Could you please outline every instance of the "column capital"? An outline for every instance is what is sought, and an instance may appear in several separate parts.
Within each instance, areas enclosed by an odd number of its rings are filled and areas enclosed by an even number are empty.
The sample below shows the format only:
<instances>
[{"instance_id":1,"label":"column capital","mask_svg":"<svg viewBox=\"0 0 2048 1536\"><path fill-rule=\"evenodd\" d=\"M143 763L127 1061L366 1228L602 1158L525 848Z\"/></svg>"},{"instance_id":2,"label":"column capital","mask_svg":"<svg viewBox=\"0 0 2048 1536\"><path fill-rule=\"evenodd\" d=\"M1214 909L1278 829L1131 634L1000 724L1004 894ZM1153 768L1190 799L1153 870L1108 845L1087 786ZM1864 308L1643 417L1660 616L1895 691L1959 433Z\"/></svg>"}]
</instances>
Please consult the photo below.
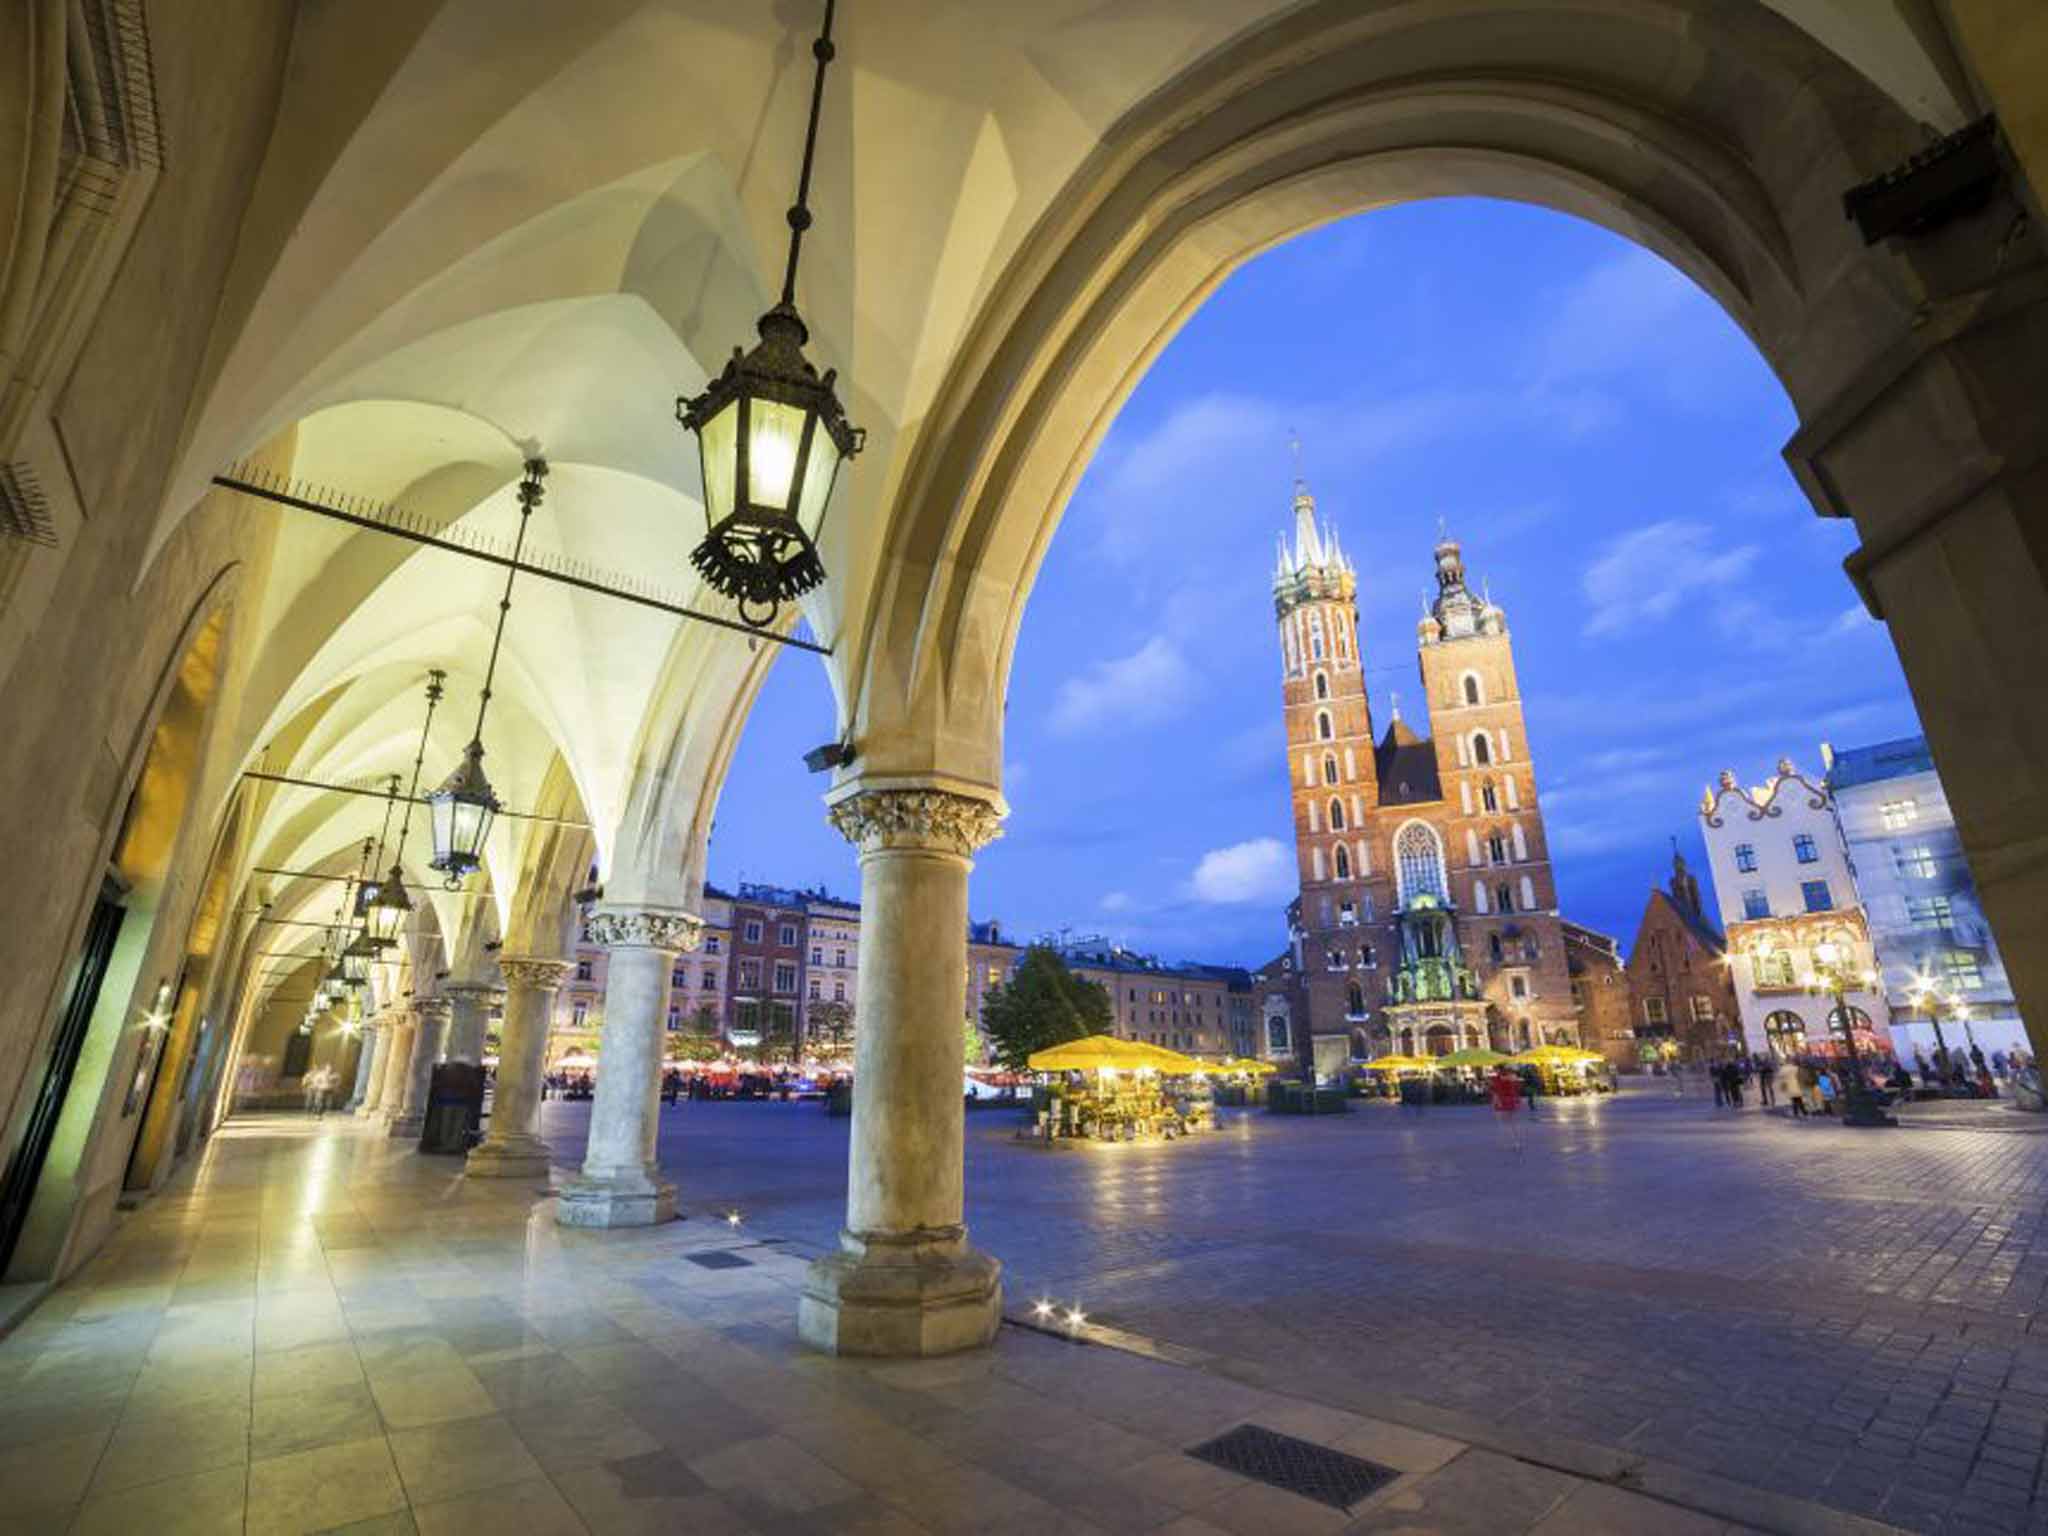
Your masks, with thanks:
<instances>
[{"instance_id":1,"label":"column capital","mask_svg":"<svg viewBox=\"0 0 2048 1536\"><path fill-rule=\"evenodd\" d=\"M1001 835L1002 812L992 800L928 787L861 790L828 806L827 816L834 828L863 854L882 850L929 849L968 857Z\"/></svg>"},{"instance_id":2,"label":"column capital","mask_svg":"<svg viewBox=\"0 0 2048 1536\"><path fill-rule=\"evenodd\" d=\"M440 994L441 1000L451 1002L457 998L468 998L487 999L502 996L506 988L495 983L481 982L447 982L442 985Z\"/></svg>"},{"instance_id":3,"label":"column capital","mask_svg":"<svg viewBox=\"0 0 2048 1536\"><path fill-rule=\"evenodd\" d=\"M605 949L648 948L676 953L696 949L701 941L703 923L699 917L682 911L617 908L599 908L589 919L586 926L590 940Z\"/></svg>"},{"instance_id":4,"label":"column capital","mask_svg":"<svg viewBox=\"0 0 2048 1536\"><path fill-rule=\"evenodd\" d=\"M573 968L572 961L537 957L510 957L500 955L498 963L509 987L538 991L553 991L558 989Z\"/></svg>"},{"instance_id":5,"label":"column capital","mask_svg":"<svg viewBox=\"0 0 2048 1536\"><path fill-rule=\"evenodd\" d=\"M431 1018L444 1018L452 1012L452 1001L448 996L438 995L416 998L411 1005L411 1009L423 1024Z\"/></svg>"}]
</instances>

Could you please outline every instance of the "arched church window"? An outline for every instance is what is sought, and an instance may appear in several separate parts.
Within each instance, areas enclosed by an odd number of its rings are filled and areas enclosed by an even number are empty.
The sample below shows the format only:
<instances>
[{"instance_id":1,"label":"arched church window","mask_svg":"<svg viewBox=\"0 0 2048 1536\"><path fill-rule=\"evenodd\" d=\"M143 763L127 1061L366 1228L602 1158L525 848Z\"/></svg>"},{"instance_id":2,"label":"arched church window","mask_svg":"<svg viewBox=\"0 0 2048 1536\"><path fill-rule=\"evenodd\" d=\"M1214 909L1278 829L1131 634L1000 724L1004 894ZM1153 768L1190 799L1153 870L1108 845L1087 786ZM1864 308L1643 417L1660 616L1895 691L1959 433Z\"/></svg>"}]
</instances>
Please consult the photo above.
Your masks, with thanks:
<instances>
[{"instance_id":1,"label":"arched church window","mask_svg":"<svg viewBox=\"0 0 2048 1536\"><path fill-rule=\"evenodd\" d=\"M1329 826L1332 831L1340 831L1345 829L1345 813L1343 804L1340 799L1333 797L1329 803Z\"/></svg>"},{"instance_id":2,"label":"arched church window","mask_svg":"<svg viewBox=\"0 0 2048 1536\"><path fill-rule=\"evenodd\" d=\"M1347 988L1347 1011L1351 1017L1362 1017L1366 1011L1362 989L1355 982Z\"/></svg>"},{"instance_id":3,"label":"arched church window","mask_svg":"<svg viewBox=\"0 0 2048 1536\"><path fill-rule=\"evenodd\" d=\"M1503 961L1503 948L1499 934L1491 934L1489 938L1489 954L1492 961L1497 965Z\"/></svg>"},{"instance_id":4,"label":"arched church window","mask_svg":"<svg viewBox=\"0 0 2048 1536\"><path fill-rule=\"evenodd\" d=\"M1318 711L1316 718L1318 739L1329 740L1334 739L1334 730L1332 716L1327 710Z\"/></svg>"},{"instance_id":5,"label":"arched church window","mask_svg":"<svg viewBox=\"0 0 2048 1536\"><path fill-rule=\"evenodd\" d=\"M1338 880L1348 880L1351 876L1351 867L1349 858L1346 848L1340 844L1335 849L1334 863L1335 875Z\"/></svg>"},{"instance_id":6,"label":"arched church window","mask_svg":"<svg viewBox=\"0 0 2048 1536\"><path fill-rule=\"evenodd\" d=\"M1334 753L1326 753L1323 758L1323 780L1326 785L1334 785L1339 782L1338 775L1337 762Z\"/></svg>"},{"instance_id":7,"label":"arched church window","mask_svg":"<svg viewBox=\"0 0 2048 1536\"><path fill-rule=\"evenodd\" d=\"M1472 736L1471 747L1474 762L1482 766L1491 762L1491 748L1487 736L1482 732L1477 732Z\"/></svg>"},{"instance_id":8,"label":"arched church window","mask_svg":"<svg viewBox=\"0 0 2048 1536\"><path fill-rule=\"evenodd\" d=\"M1415 821L1404 826L1396 838L1394 852L1400 899L1405 903L1417 894L1426 893L1447 900L1442 846L1434 831L1423 822Z\"/></svg>"},{"instance_id":9,"label":"arched church window","mask_svg":"<svg viewBox=\"0 0 2048 1536\"><path fill-rule=\"evenodd\" d=\"M1496 887L1496 895L1497 909L1504 913L1511 913L1516 909L1511 888L1507 883L1502 883Z\"/></svg>"},{"instance_id":10,"label":"arched church window","mask_svg":"<svg viewBox=\"0 0 2048 1536\"><path fill-rule=\"evenodd\" d=\"M1314 682L1316 699L1325 700L1330 697L1328 678L1327 674L1319 670L1315 675Z\"/></svg>"},{"instance_id":11,"label":"arched church window","mask_svg":"<svg viewBox=\"0 0 2048 1536\"><path fill-rule=\"evenodd\" d=\"M1483 785L1481 794L1483 809L1488 812L1494 812L1499 809L1497 792L1493 782L1489 780Z\"/></svg>"},{"instance_id":12,"label":"arched church window","mask_svg":"<svg viewBox=\"0 0 2048 1536\"><path fill-rule=\"evenodd\" d=\"M1464 702L1468 705L1479 705L1482 701L1482 694L1480 684L1476 674L1468 672L1463 677Z\"/></svg>"},{"instance_id":13,"label":"arched church window","mask_svg":"<svg viewBox=\"0 0 2048 1536\"><path fill-rule=\"evenodd\" d=\"M1311 611L1309 618L1310 651L1311 659L1322 660L1325 653L1325 636L1323 618L1320 611Z\"/></svg>"},{"instance_id":14,"label":"arched church window","mask_svg":"<svg viewBox=\"0 0 2048 1536\"><path fill-rule=\"evenodd\" d=\"M1488 849L1491 861L1496 864L1506 863L1506 840L1498 833L1489 834L1488 843Z\"/></svg>"}]
</instances>

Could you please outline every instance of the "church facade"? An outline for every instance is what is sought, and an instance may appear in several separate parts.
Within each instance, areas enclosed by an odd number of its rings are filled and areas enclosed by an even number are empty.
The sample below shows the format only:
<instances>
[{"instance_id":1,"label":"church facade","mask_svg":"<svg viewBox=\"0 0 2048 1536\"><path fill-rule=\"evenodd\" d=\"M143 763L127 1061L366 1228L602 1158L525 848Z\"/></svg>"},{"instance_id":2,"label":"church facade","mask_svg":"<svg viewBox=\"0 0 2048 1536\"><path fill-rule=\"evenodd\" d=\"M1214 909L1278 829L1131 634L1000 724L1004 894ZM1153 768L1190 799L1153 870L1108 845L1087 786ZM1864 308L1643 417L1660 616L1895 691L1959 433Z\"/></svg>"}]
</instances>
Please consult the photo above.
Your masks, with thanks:
<instances>
[{"instance_id":1,"label":"church facade","mask_svg":"<svg viewBox=\"0 0 2048 1536\"><path fill-rule=\"evenodd\" d=\"M1357 620L1355 570L1331 525L1319 525L1314 498L1297 482L1292 542L1283 534L1273 581L1300 895L1289 907L1290 947L1263 1006L1268 1054L1314 1058L1318 1072L1336 1071L1347 1059L1392 1053L1430 1055L1479 1046L1512 1051L1543 1043L1577 1044L1578 1030L1566 950L1505 613L1467 587L1460 543L1445 536L1435 547L1435 591L1417 627L1424 735L1392 708L1383 729L1375 726Z\"/></svg>"}]
</instances>

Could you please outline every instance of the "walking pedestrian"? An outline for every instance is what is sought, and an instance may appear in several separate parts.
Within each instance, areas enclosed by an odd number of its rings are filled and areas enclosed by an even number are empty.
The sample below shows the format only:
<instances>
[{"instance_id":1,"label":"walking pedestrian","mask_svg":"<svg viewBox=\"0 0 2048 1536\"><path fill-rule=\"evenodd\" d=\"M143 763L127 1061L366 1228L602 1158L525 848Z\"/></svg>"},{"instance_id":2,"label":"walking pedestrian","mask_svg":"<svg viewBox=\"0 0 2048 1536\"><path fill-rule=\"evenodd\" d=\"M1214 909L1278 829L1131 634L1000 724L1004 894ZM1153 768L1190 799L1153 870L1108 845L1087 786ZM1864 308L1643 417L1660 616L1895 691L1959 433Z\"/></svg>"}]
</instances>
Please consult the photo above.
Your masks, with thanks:
<instances>
[{"instance_id":1,"label":"walking pedestrian","mask_svg":"<svg viewBox=\"0 0 2048 1536\"><path fill-rule=\"evenodd\" d=\"M1724 1063L1712 1063L1708 1069L1714 1093L1714 1103L1716 1107L1721 1107L1727 1103L1728 1095Z\"/></svg>"},{"instance_id":2,"label":"walking pedestrian","mask_svg":"<svg viewBox=\"0 0 2048 1536\"><path fill-rule=\"evenodd\" d=\"M1803 1081L1803 1069L1797 1064L1788 1060L1781 1060L1777 1066L1775 1091L1789 1103L1794 1118L1805 1118L1809 1112Z\"/></svg>"},{"instance_id":3,"label":"walking pedestrian","mask_svg":"<svg viewBox=\"0 0 2048 1536\"><path fill-rule=\"evenodd\" d=\"M1489 1082L1489 1098L1502 1139L1518 1154L1522 1149L1522 1133L1518 1111L1523 1097L1521 1080L1503 1066L1496 1069Z\"/></svg>"},{"instance_id":4,"label":"walking pedestrian","mask_svg":"<svg viewBox=\"0 0 2048 1536\"><path fill-rule=\"evenodd\" d=\"M1835 1113L1838 1088L1836 1079L1832 1069L1824 1067L1817 1072L1816 1081L1822 1112L1828 1116Z\"/></svg>"},{"instance_id":5,"label":"walking pedestrian","mask_svg":"<svg viewBox=\"0 0 2048 1536\"><path fill-rule=\"evenodd\" d=\"M1755 1079L1758 1090L1760 1107L1769 1108L1774 1104L1774 1067L1768 1060L1758 1057L1755 1068Z\"/></svg>"}]
</instances>

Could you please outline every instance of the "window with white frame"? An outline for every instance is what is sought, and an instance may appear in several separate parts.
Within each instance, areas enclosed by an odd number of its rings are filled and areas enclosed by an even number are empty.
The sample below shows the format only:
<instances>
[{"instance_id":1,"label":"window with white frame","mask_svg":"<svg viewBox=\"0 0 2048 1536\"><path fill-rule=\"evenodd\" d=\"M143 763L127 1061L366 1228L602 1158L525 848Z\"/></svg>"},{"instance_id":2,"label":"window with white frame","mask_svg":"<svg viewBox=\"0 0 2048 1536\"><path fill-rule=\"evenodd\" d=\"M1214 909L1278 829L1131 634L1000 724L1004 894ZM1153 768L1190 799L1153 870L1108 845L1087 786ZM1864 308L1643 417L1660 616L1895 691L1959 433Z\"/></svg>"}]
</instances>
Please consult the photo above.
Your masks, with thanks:
<instances>
[{"instance_id":1,"label":"window with white frame","mask_svg":"<svg viewBox=\"0 0 2048 1536\"><path fill-rule=\"evenodd\" d=\"M774 990L781 994L794 994L797 986L797 972L795 964L791 962L777 961L774 968Z\"/></svg>"},{"instance_id":2,"label":"window with white frame","mask_svg":"<svg viewBox=\"0 0 2048 1536\"><path fill-rule=\"evenodd\" d=\"M1952 899L1944 895L1920 898L1907 898L1908 920L1916 926L1947 927L1953 924Z\"/></svg>"},{"instance_id":3,"label":"window with white frame","mask_svg":"<svg viewBox=\"0 0 2048 1536\"><path fill-rule=\"evenodd\" d=\"M1749 843L1736 844L1733 852L1737 872L1755 872L1757 866L1755 846Z\"/></svg>"},{"instance_id":4,"label":"window with white frame","mask_svg":"<svg viewBox=\"0 0 2048 1536\"><path fill-rule=\"evenodd\" d=\"M1645 1023L1653 1027L1665 1025L1668 1021L1668 1012L1664 998L1651 996L1643 999L1643 1008Z\"/></svg>"},{"instance_id":5,"label":"window with white frame","mask_svg":"<svg viewBox=\"0 0 2048 1536\"><path fill-rule=\"evenodd\" d=\"M1742 893L1745 918L1753 920L1767 918L1772 914L1766 892L1761 888L1747 888Z\"/></svg>"},{"instance_id":6,"label":"window with white frame","mask_svg":"<svg viewBox=\"0 0 2048 1536\"><path fill-rule=\"evenodd\" d=\"M1931 845L1902 845L1894 847L1893 854L1896 873L1903 878L1934 878L1936 874L1936 859Z\"/></svg>"},{"instance_id":7,"label":"window with white frame","mask_svg":"<svg viewBox=\"0 0 2048 1536\"><path fill-rule=\"evenodd\" d=\"M1793 840L1796 861L1803 864L1817 863L1819 856L1816 841L1810 834L1796 834Z\"/></svg>"},{"instance_id":8,"label":"window with white frame","mask_svg":"<svg viewBox=\"0 0 2048 1536\"><path fill-rule=\"evenodd\" d=\"M1690 997L1690 1007L1694 1022L1698 1024L1711 1024L1716 1016L1712 999L1703 995L1695 994Z\"/></svg>"},{"instance_id":9,"label":"window with white frame","mask_svg":"<svg viewBox=\"0 0 2048 1536\"><path fill-rule=\"evenodd\" d=\"M1984 985L1981 955L1975 950L1955 948L1942 951L1940 959L1941 972L1948 986L1958 990L1980 990Z\"/></svg>"},{"instance_id":10,"label":"window with white frame","mask_svg":"<svg viewBox=\"0 0 2048 1536\"><path fill-rule=\"evenodd\" d=\"M1902 830L1918 820L1917 802L1911 798L1904 798L1881 803L1880 814L1884 829L1892 831Z\"/></svg>"}]
</instances>

